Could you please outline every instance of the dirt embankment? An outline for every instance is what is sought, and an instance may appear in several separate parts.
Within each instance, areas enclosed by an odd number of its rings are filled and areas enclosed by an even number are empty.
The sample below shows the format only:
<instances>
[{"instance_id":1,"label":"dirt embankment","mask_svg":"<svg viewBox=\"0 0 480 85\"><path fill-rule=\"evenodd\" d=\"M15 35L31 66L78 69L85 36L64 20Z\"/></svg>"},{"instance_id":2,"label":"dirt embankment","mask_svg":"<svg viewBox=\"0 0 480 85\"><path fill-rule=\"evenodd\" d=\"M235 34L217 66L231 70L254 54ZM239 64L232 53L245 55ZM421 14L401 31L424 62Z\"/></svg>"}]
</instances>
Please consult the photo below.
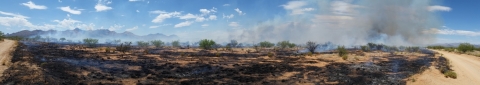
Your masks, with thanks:
<instances>
[{"instance_id":1,"label":"dirt embankment","mask_svg":"<svg viewBox=\"0 0 480 85\"><path fill-rule=\"evenodd\" d=\"M415 76L416 82L410 82L407 84L416 85L475 85L480 84L480 57L477 57L469 55L462 54L458 54L442 51L435 51L441 54L450 61L450 65L452 65L452 70L457 73L457 79L448 78L444 77L444 75L440 73L441 72L433 67L430 67L430 69L417 76Z\"/></svg>"},{"instance_id":2,"label":"dirt embankment","mask_svg":"<svg viewBox=\"0 0 480 85\"><path fill-rule=\"evenodd\" d=\"M7 69L10 64L10 60L12 56L11 54L14 49L15 49L16 45L16 41L10 40L5 39L4 41L0 41L0 76L2 76L3 72Z\"/></svg>"}]
</instances>

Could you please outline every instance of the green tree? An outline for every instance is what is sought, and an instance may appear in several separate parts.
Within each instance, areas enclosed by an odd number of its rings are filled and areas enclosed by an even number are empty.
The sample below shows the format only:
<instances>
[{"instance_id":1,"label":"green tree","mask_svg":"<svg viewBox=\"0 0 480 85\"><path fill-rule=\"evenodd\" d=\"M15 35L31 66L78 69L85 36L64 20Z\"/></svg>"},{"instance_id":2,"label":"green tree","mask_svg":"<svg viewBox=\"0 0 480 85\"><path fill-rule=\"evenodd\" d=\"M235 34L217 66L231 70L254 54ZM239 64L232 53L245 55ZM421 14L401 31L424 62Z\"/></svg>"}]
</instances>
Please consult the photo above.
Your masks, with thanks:
<instances>
[{"instance_id":1,"label":"green tree","mask_svg":"<svg viewBox=\"0 0 480 85\"><path fill-rule=\"evenodd\" d=\"M371 49L367 46L361 46L362 51L367 52L371 51L369 50Z\"/></svg>"},{"instance_id":2,"label":"green tree","mask_svg":"<svg viewBox=\"0 0 480 85\"><path fill-rule=\"evenodd\" d=\"M281 49L285 49L286 48L291 46L289 45L293 44L288 41L281 41L277 43L277 46L281 48Z\"/></svg>"},{"instance_id":3,"label":"green tree","mask_svg":"<svg viewBox=\"0 0 480 85\"><path fill-rule=\"evenodd\" d=\"M89 47L96 47L94 46L98 43L98 39L88 38L84 39L83 40L84 44L88 46Z\"/></svg>"},{"instance_id":4,"label":"green tree","mask_svg":"<svg viewBox=\"0 0 480 85\"><path fill-rule=\"evenodd\" d=\"M3 36L5 36L4 33L0 31L0 41L3 41L5 37Z\"/></svg>"},{"instance_id":5,"label":"green tree","mask_svg":"<svg viewBox=\"0 0 480 85\"><path fill-rule=\"evenodd\" d=\"M208 50L212 49L215 44L216 46L216 43L212 40L204 39L199 42L200 48Z\"/></svg>"},{"instance_id":6,"label":"green tree","mask_svg":"<svg viewBox=\"0 0 480 85\"><path fill-rule=\"evenodd\" d=\"M173 48L174 47L180 47L180 41L178 40L174 41L172 43Z\"/></svg>"},{"instance_id":7,"label":"green tree","mask_svg":"<svg viewBox=\"0 0 480 85\"><path fill-rule=\"evenodd\" d=\"M149 42L141 41L137 41L137 44L139 47L146 48L149 46Z\"/></svg>"},{"instance_id":8,"label":"green tree","mask_svg":"<svg viewBox=\"0 0 480 85\"><path fill-rule=\"evenodd\" d=\"M151 40L152 45L153 45L158 48L162 47L165 43L163 41L159 40L153 40L152 42Z\"/></svg>"},{"instance_id":9,"label":"green tree","mask_svg":"<svg viewBox=\"0 0 480 85\"><path fill-rule=\"evenodd\" d=\"M306 44L306 48L307 48L309 52L314 53L316 48L319 46L319 45L312 41L308 41Z\"/></svg>"},{"instance_id":10,"label":"green tree","mask_svg":"<svg viewBox=\"0 0 480 85\"><path fill-rule=\"evenodd\" d=\"M267 48L273 47L275 44L267 41L264 41L259 43L260 47Z\"/></svg>"},{"instance_id":11,"label":"green tree","mask_svg":"<svg viewBox=\"0 0 480 85\"><path fill-rule=\"evenodd\" d=\"M475 49L474 45L473 45L469 43L462 43L456 48L463 53L470 51L476 50Z\"/></svg>"},{"instance_id":12,"label":"green tree","mask_svg":"<svg viewBox=\"0 0 480 85\"><path fill-rule=\"evenodd\" d=\"M67 38L60 38L60 41L64 42L66 39Z\"/></svg>"},{"instance_id":13,"label":"green tree","mask_svg":"<svg viewBox=\"0 0 480 85\"><path fill-rule=\"evenodd\" d=\"M130 50L131 48L131 42L123 42L125 43L121 43L119 47L118 45L116 48L116 50L122 52L124 54Z\"/></svg>"}]
</instances>

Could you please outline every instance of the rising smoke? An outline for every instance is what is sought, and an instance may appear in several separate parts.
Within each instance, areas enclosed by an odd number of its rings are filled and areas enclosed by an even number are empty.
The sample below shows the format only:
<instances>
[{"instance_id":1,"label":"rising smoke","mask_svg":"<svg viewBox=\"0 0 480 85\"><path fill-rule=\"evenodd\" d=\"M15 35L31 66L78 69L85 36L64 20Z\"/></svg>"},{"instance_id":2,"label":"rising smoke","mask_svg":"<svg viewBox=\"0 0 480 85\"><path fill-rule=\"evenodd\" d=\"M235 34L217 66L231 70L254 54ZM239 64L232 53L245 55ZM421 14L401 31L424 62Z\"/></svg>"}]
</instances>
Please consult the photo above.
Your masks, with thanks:
<instances>
[{"instance_id":1,"label":"rising smoke","mask_svg":"<svg viewBox=\"0 0 480 85\"><path fill-rule=\"evenodd\" d=\"M364 45L369 42L380 43L388 45L413 45L420 46L432 43L434 42L436 38L435 33L428 32L429 30L441 27L440 22L434 12L428 11L427 8L435 3L431 0L312 0L310 1L291 1L282 6L289 14L283 17L263 22L249 29L234 32L229 36L233 39L237 39L241 42L252 42L269 41L274 42L286 40L296 43L304 43L308 41L313 41L321 43L326 42L330 42L342 45ZM313 7L314 11L310 11Z\"/></svg>"}]
</instances>

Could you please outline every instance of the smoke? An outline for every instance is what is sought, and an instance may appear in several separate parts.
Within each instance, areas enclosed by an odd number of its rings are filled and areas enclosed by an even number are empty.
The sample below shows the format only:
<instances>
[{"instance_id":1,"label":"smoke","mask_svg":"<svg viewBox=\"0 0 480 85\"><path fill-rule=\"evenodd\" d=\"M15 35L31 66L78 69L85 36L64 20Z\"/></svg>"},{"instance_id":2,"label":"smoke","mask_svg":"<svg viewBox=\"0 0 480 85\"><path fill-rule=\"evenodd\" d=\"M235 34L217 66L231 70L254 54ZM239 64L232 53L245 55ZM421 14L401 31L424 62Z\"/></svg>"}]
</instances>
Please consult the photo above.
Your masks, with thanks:
<instances>
[{"instance_id":1,"label":"smoke","mask_svg":"<svg viewBox=\"0 0 480 85\"><path fill-rule=\"evenodd\" d=\"M434 2L430 0L317 0L313 0L309 1L291 1L281 6L289 13L283 17L277 17L271 20L259 23L250 29L240 30L230 33L230 38L235 39L241 42L256 42L267 41L276 42L286 40L296 43L304 43L308 41L313 41L321 43L330 42L340 45L364 45L369 42L378 43L382 43L388 45L411 45L420 46L430 44L436 41L435 33L430 32L431 29L439 28L441 24L435 13L428 10L428 7L434 4Z\"/></svg>"}]
</instances>

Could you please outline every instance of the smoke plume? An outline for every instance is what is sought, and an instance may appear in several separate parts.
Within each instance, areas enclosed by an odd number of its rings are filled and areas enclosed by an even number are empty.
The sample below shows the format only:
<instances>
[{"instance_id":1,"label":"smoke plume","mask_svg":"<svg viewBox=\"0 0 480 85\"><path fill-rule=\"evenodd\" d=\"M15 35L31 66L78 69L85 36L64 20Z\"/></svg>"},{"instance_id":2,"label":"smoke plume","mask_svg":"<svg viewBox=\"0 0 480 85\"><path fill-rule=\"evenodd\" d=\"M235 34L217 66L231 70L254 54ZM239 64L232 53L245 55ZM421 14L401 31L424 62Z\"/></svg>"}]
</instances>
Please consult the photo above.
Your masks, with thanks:
<instances>
[{"instance_id":1,"label":"smoke plume","mask_svg":"<svg viewBox=\"0 0 480 85\"><path fill-rule=\"evenodd\" d=\"M268 21L262 22L250 29L242 30L233 32L229 35L232 39L236 39L241 42L254 42L269 41L274 42L286 40L296 43L304 43L308 41L313 41L321 43L330 42L342 45L364 45L369 42L378 43L382 43L388 45L414 45L419 46L429 44L434 42L436 37L435 33L431 33L429 30L441 27L440 23L435 13L428 10L428 7L434 4L435 2L428 0L317 0L310 1L291 1L281 6L289 13L285 17L277 18Z\"/></svg>"}]
</instances>

